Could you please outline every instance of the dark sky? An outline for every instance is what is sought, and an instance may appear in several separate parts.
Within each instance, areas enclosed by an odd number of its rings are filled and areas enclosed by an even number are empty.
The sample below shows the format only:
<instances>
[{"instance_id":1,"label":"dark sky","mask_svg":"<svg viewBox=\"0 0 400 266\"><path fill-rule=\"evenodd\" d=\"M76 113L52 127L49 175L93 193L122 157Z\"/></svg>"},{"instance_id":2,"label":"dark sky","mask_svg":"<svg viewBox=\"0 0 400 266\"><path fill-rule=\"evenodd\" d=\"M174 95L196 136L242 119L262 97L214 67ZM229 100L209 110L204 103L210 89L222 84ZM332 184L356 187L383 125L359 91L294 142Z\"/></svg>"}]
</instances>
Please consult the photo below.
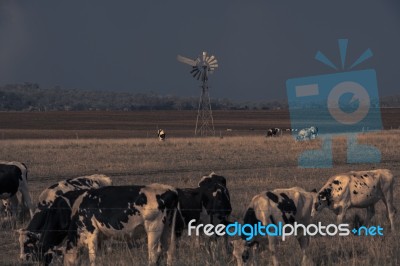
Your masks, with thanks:
<instances>
[{"instance_id":1,"label":"dark sky","mask_svg":"<svg viewBox=\"0 0 400 266\"><path fill-rule=\"evenodd\" d=\"M339 66L340 60L337 38L349 38L347 63L349 67L368 47L375 53L373 57L354 69L374 68L377 72L380 95L391 95L399 92L400 66L400 2L396 0L362 0L266 1L225 1L217 0L187 1L101 1L97 0L87 1L30 1L0 0L0 85L25 82L37 82L43 87L61 86L67 88L73 88L145 92L151 91L164 95L196 96L200 94L197 81L189 75L190 67L176 61L177 54L194 58L204 50L216 55L220 66L210 78L211 97L228 98L240 101L282 99L286 98L285 81L290 78L332 73L336 72L313 58L319 49Z\"/></svg>"}]
</instances>

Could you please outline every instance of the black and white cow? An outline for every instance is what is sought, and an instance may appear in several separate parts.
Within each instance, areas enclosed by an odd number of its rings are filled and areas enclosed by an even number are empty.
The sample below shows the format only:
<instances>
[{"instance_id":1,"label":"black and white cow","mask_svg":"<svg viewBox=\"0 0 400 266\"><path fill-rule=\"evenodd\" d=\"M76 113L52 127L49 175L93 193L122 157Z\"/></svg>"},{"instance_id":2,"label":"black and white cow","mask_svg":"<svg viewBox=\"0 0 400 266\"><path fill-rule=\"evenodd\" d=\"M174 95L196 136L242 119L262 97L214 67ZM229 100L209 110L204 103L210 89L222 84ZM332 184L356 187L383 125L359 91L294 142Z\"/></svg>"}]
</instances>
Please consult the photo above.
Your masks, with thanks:
<instances>
[{"instance_id":1,"label":"black and white cow","mask_svg":"<svg viewBox=\"0 0 400 266\"><path fill-rule=\"evenodd\" d=\"M72 206L77 198L88 190L77 190L67 192L55 199L52 205L47 208L35 213L33 218L30 222L26 229L20 229L19 232L20 256L20 260L24 262L42 260L46 266L52 261L54 255L60 253L58 248L63 242L67 236L71 221Z\"/></svg>"},{"instance_id":2,"label":"black and white cow","mask_svg":"<svg viewBox=\"0 0 400 266\"><path fill-rule=\"evenodd\" d=\"M244 224L249 224L253 225L259 222L265 226L269 224L273 224L278 225L279 221L283 224L293 224L296 222L307 226L311 221L311 212L317 197L317 192L307 192L303 189L298 187L293 187L286 189L277 189L263 192L253 197L244 217ZM279 263L276 253L276 245L277 237L273 236L258 236L249 242L244 239L239 239L231 241L233 248L233 256L239 266L250 264L255 261L256 252L252 252L253 250L252 246L259 241L264 244L268 243L272 258L273 265L278 265ZM303 254L302 261L302 265L309 265L313 262L306 253L306 249L309 244L309 238L302 233L298 233L297 238Z\"/></svg>"},{"instance_id":3,"label":"black and white cow","mask_svg":"<svg viewBox=\"0 0 400 266\"><path fill-rule=\"evenodd\" d=\"M90 264L95 266L98 244L99 237L130 237L139 226L143 226L147 234L148 242L148 250L149 264L154 266L157 262L161 252L167 250L167 264L172 265L174 249L175 249L175 233L174 231L178 206L178 193L175 188L166 185L158 184L153 184L145 186L110 186L88 191L79 197L73 205L72 220L67 239L67 244L64 256L64 265L76 265L78 262L78 248L85 246L89 249Z\"/></svg>"},{"instance_id":4,"label":"black and white cow","mask_svg":"<svg viewBox=\"0 0 400 266\"><path fill-rule=\"evenodd\" d=\"M281 134L281 129L277 128L272 128L268 129L267 133L267 137L271 137L276 136L280 134Z\"/></svg>"},{"instance_id":5,"label":"black and white cow","mask_svg":"<svg viewBox=\"0 0 400 266\"><path fill-rule=\"evenodd\" d=\"M99 174L96 174L88 176L84 176L63 180L57 183L52 185L43 191L42 192L39 197L38 207L37 211L45 209L51 206L55 199L66 192L85 189L95 189L106 186L111 186L112 182L111 178L105 175Z\"/></svg>"},{"instance_id":6,"label":"black and white cow","mask_svg":"<svg viewBox=\"0 0 400 266\"><path fill-rule=\"evenodd\" d=\"M191 220L195 219L197 224L202 223L215 225L219 223L227 224L228 223L227 219L232 210L229 192L226 185L226 181L225 177L217 175L214 172L207 176L203 176L199 182L197 188L185 188L177 189L179 197L180 208L184 223L183 227L177 229L178 236Z\"/></svg>"},{"instance_id":7,"label":"black and white cow","mask_svg":"<svg viewBox=\"0 0 400 266\"><path fill-rule=\"evenodd\" d=\"M337 224L342 223L343 220L348 209L353 208L366 208L367 212L366 223L368 224L375 213L375 205L378 201L382 200L386 207L388 217L390 221L392 231L395 231L395 218L396 210L393 199L394 178L392 172L387 169L376 169L378 170L360 171L353 171L332 176L320 190L318 194L318 200L312 214L313 216L326 207L335 212L337 216Z\"/></svg>"},{"instance_id":8,"label":"black and white cow","mask_svg":"<svg viewBox=\"0 0 400 266\"><path fill-rule=\"evenodd\" d=\"M160 141L164 141L166 137L165 131L163 129L159 129L157 132L158 137Z\"/></svg>"},{"instance_id":9,"label":"black and white cow","mask_svg":"<svg viewBox=\"0 0 400 266\"><path fill-rule=\"evenodd\" d=\"M0 208L6 207L6 210L9 215L16 215L18 208L18 201L17 192L20 191L22 198L22 200L29 209L31 217L32 219L34 209L29 192L28 188L27 179L28 171L26 165L20 162L10 162L0 161L0 199L2 199L2 203Z\"/></svg>"},{"instance_id":10,"label":"black and white cow","mask_svg":"<svg viewBox=\"0 0 400 266\"><path fill-rule=\"evenodd\" d=\"M298 134L296 138L297 141L301 141L315 139L318 134L318 127L312 126L310 128L306 128L302 129L298 132Z\"/></svg>"},{"instance_id":11,"label":"black and white cow","mask_svg":"<svg viewBox=\"0 0 400 266\"><path fill-rule=\"evenodd\" d=\"M32 259L41 259L45 257L46 262L49 256L44 256L45 252L51 252L66 236L66 231L63 233L57 233L57 231L62 232L68 228L71 218L71 213L70 208L78 195L89 189L96 189L100 187L108 186L112 185L112 180L107 176L99 174L84 176L64 180L52 185L40 193L38 205L33 218L26 229L19 230L20 236L20 260ZM61 206L65 206L66 210L56 210ZM48 231L52 233L42 234ZM60 218L55 216L60 214Z\"/></svg>"}]
</instances>

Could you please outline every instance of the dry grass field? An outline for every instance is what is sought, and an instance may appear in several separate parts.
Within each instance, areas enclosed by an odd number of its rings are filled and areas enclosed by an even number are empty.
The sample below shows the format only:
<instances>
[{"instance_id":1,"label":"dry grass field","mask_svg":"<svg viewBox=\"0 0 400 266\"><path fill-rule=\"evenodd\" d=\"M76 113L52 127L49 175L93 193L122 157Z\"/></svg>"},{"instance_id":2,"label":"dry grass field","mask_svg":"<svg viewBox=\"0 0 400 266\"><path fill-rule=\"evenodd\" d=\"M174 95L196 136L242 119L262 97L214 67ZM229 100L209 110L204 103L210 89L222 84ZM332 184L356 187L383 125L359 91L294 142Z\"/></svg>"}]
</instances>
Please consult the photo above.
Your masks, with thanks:
<instances>
[{"instance_id":1,"label":"dry grass field","mask_svg":"<svg viewBox=\"0 0 400 266\"><path fill-rule=\"evenodd\" d=\"M161 143L155 138L128 138L124 135L112 139L110 132L98 139L92 138L83 139L50 137L46 139L13 139L5 137L0 143L0 160L16 160L25 162L29 168L29 180L30 193L35 200L44 188L62 179L86 174L101 173L110 175L116 185L125 184L148 184L154 182L169 184L178 187L195 187L200 177L213 171L226 177L231 196L233 210L231 220L241 220L248 204L254 194L268 189L297 186L303 187L308 190L315 188L319 189L331 175L352 170L362 170L374 168L387 168L393 171L396 177L400 177L400 130L387 130L383 132L366 134L359 137L359 142L374 145L382 151L382 162L375 165L351 165L346 163L346 142L344 138L333 139L334 168L325 169L308 169L298 168L297 157L304 150L318 148L321 143L318 139L308 142L296 142L289 136L265 139L259 125L259 136L230 136L206 138L172 137ZM384 237L312 237L309 251L316 265L400 265L400 250L399 231L391 234L382 203L378 203L373 223L384 227ZM225 250L222 241L213 244L214 254L210 254L204 246L195 248L195 239L183 235L177 253L176 265L234 265ZM100 265L146 265L147 261L146 245L129 249L125 242L117 240L104 242L99 259ZM4 224L0 234L0 265L19 265L18 258L19 250L17 234ZM301 252L296 240L291 238L277 246L282 265L299 265L301 260ZM330 223L335 222L335 215L325 209L315 220ZM400 180L395 181L395 204L400 210ZM353 210L348 213L347 220L350 224L356 211L364 218L366 210ZM260 265L267 265L269 261L269 251L264 251L260 257ZM28 220L18 222L16 228L20 228L26 225ZM234 120L227 119L222 128L230 124L235 125ZM26 126L25 130L41 130L35 126ZM243 130L251 125L243 122L245 118L241 122ZM87 256L83 255L82 265L87 265ZM48 130L51 135L51 127L43 126L42 130ZM17 126L6 130L22 130ZM400 227L400 222L397 218L397 231ZM3 134L6 127L1 124ZM393 116L394 125L397 118ZM288 121L282 120L282 125Z\"/></svg>"}]
</instances>

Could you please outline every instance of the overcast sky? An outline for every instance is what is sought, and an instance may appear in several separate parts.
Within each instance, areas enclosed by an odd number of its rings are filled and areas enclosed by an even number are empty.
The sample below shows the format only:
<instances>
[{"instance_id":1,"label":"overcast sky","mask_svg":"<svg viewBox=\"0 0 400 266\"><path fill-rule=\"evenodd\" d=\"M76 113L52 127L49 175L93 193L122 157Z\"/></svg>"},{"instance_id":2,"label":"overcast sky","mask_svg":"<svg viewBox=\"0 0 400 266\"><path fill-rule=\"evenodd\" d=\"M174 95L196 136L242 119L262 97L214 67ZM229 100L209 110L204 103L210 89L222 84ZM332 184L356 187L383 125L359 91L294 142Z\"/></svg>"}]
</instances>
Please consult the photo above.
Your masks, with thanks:
<instances>
[{"instance_id":1,"label":"overcast sky","mask_svg":"<svg viewBox=\"0 0 400 266\"><path fill-rule=\"evenodd\" d=\"M265 100L286 98L285 81L290 78L332 73L337 72L315 60L314 55L319 49L336 64L340 66L340 58L336 39L349 38L347 66L351 65L368 47L375 54L372 58L356 67L356 70L374 68L377 72L380 95L391 95L400 92L400 1L396 0L274 1L224 1L218 0L188 1L98 1L70 1L32 1L0 0L0 86L8 83L35 82L44 87L58 86L72 88L146 92L152 91L164 95L199 96L198 82L189 75L190 67L176 61L177 54L194 58L204 50L215 55L219 61L219 67L210 78L211 96L239 100Z\"/></svg>"}]
</instances>

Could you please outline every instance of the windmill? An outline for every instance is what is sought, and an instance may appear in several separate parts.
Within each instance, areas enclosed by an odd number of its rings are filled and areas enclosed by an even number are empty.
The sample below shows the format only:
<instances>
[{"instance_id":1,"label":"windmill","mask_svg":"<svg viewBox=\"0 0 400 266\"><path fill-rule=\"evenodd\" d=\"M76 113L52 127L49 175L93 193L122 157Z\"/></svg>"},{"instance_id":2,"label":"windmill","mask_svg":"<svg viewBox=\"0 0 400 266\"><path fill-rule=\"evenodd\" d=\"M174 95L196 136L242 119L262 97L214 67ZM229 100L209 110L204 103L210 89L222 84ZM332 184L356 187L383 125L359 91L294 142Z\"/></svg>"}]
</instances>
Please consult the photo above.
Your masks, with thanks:
<instances>
[{"instance_id":1,"label":"windmill","mask_svg":"<svg viewBox=\"0 0 400 266\"><path fill-rule=\"evenodd\" d=\"M192 66L192 70L190 72L195 79L202 81L201 88L201 93L198 106L198 109L196 122L195 135L205 136L206 135L215 135L215 131L214 126L209 92L208 81L208 75L213 73L214 70L218 67L217 60L214 55L208 56L207 52L203 52L200 56L194 60L189 58L178 55L177 60L181 62Z\"/></svg>"}]
</instances>

